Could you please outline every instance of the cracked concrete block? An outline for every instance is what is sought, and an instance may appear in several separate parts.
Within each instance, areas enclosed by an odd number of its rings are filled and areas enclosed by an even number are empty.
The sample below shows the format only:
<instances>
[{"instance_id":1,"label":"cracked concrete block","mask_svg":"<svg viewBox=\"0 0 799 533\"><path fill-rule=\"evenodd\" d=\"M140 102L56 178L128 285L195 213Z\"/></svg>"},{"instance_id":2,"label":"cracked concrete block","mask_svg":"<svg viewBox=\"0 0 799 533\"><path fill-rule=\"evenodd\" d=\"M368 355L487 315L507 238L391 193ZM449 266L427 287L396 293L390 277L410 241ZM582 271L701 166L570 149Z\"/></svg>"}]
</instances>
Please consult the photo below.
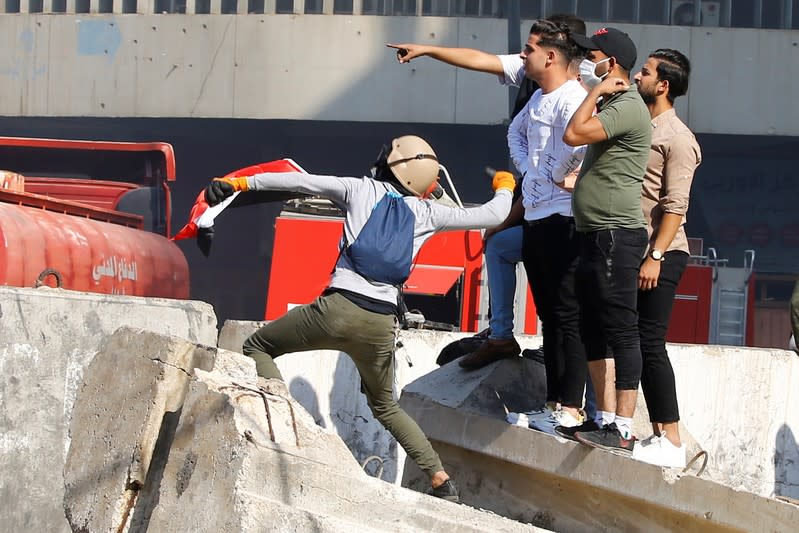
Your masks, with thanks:
<instances>
[{"instance_id":1,"label":"cracked concrete block","mask_svg":"<svg viewBox=\"0 0 799 533\"><path fill-rule=\"evenodd\" d=\"M262 530L244 528L266 499L267 491L263 487L283 487L290 481L295 483L303 470L296 465L306 462L326 466L332 479L358 468L350 452L339 438L318 427L308 413L288 395L287 389L278 386L259 388L254 370L247 380L230 377L219 372L218 368L229 368L231 360L245 357L222 349L217 357L218 367L212 372L197 371L197 380L191 383L164 472L158 507L154 508L147 524L149 530L162 532L196 530L229 532ZM297 524L307 524L309 514L292 509L287 502L276 509L269 503L269 524L290 523L300 515L308 515ZM253 464L252 456L264 455L277 461L272 472ZM186 519L179 524L173 520L177 513Z\"/></svg>"},{"instance_id":2,"label":"cracked concrete block","mask_svg":"<svg viewBox=\"0 0 799 533\"><path fill-rule=\"evenodd\" d=\"M3 531L70 532L70 527L64 515L63 501L64 487L63 470L69 443L68 427L77 390L82 380L84 369L89 365L102 342L122 324L214 346L217 337L216 318L210 305L202 302L86 293L50 288L31 289L0 287L0 447L0 473L14 472L14 476L0 475L0 527Z\"/></svg>"},{"instance_id":3,"label":"cracked concrete block","mask_svg":"<svg viewBox=\"0 0 799 533\"><path fill-rule=\"evenodd\" d=\"M241 353L243 343L247 338L261 327L268 322L262 321L226 320L220 331L217 343L218 347L235 352Z\"/></svg>"},{"instance_id":4,"label":"cracked concrete block","mask_svg":"<svg viewBox=\"0 0 799 533\"><path fill-rule=\"evenodd\" d=\"M106 340L84 373L84 378L77 395L70 427L71 442L64 469L65 492L64 505L72 531L118 531L130 521L140 490L146 485L162 430L168 417L180 411L190 378L196 367L211 370L216 349L134 328L120 328Z\"/></svg>"},{"instance_id":5,"label":"cracked concrete block","mask_svg":"<svg viewBox=\"0 0 799 533\"><path fill-rule=\"evenodd\" d=\"M383 461L383 479L393 481L398 480L397 468L399 455L404 456L393 438L373 416L360 389L360 380L353 362L345 353L329 350L319 350L306 352L287 354L276 359L276 364L281 372L292 395L313 417L317 424L336 433L342 438L359 462L373 456L380 456ZM220 347L241 353L242 342L265 322L227 320L221 330L218 342ZM409 379L403 379L403 372L407 367L403 358L397 366L398 391ZM418 360L412 371L423 373L433 368Z\"/></svg>"},{"instance_id":6,"label":"cracked concrete block","mask_svg":"<svg viewBox=\"0 0 799 533\"><path fill-rule=\"evenodd\" d=\"M227 356L217 358L214 365L214 370L221 374L229 376L232 380L239 379L249 381L256 375L256 370L255 361L251 358L243 355L238 351L229 351L223 347L219 347L219 350L226 352Z\"/></svg>"},{"instance_id":7,"label":"cracked concrete block","mask_svg":"<svg viewBox=\"0 0 799 533\"><path fill-rule=\"evenodd\" d=\"M221 363L211 372L196 371L196 379L191 382L160 483L158 502L139 526L147 530L167 533L189 531L239 532L288 531L348 532L355 531L498 531L535 531L530 527L490 514L439 500L374 479L364 473L340 438L316 425L313 418L290 396L286 387L274 381L232 379L216 370L227 363ZM217 361L241 355L219 350ZM294 427L294 436L287 430Z\"/></svg>"}]
</instances>

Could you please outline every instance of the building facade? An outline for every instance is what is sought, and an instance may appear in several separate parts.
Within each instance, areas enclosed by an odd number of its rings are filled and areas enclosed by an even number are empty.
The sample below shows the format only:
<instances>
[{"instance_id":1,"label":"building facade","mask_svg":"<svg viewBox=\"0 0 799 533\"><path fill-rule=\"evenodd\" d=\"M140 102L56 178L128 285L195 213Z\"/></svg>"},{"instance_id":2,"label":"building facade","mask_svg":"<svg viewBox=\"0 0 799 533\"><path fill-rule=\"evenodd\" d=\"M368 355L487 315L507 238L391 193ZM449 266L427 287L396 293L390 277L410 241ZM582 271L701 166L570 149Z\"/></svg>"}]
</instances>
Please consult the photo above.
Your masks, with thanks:
<instances>
[{"instance_id":1,"label":"building facade","mask_svg":"<svg viewBox=\"0 0 799 533\"><path fill-rule=\"evenodd\" d=\"M359 175L368 170L381 145L397 135L417 133L431 140L466 201L483 201L491 192L482 172L483 166L507 167L506 131L509 93L490 77L453 68L425 58L400 66L386 42L422 42L508 53L509 42L525 37L532 19L558 12L573 12L587 20L590 31L609 24L627 31L639 47L638 68L648 52L661 47L679 48L693 61L690 93L677 101L677 112L697 134L705 159L696 176L687 230L736 266L742 264L745 250L755 249L760 303L777 308L786 302L799 267L799 221L794 204L799 196L799 107L792 101L799 88L799 0L646 0L164 0L5 0L0 6L0 74L4 92L0 104L0 135L166 141L175 145L178 171L174 210L175 223L183 221L198 190L212 177L255 162L290 156L311 172ZM234 213L219 227L215 253L206 261L190 245L184 248L192 268L193 297L214 302L221 318L261 318L263 313L271 251L273 218L280 206L267 206Z\"/></svg>"}]
</instances>

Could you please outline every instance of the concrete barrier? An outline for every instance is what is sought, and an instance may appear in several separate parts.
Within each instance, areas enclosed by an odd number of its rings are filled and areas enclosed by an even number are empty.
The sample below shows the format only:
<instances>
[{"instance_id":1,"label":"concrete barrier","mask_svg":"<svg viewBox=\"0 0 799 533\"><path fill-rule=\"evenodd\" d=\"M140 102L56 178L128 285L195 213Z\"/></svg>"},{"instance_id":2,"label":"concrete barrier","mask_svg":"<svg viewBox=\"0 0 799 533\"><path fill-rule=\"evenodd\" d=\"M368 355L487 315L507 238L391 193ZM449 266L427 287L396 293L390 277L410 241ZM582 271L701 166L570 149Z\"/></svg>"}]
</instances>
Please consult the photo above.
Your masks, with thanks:
<instances>
[{"instance_id":1,"label":"concrete barrier","mask_svg":"<svg viewBox=\"0 0 799 533\"><path fill-rule=\"evenodd\" d=\"M711 480L656 467L539 432L510 425L505 420L505 408L525 408L527 400L521 392L532 389L537 401L543 401L540 384L545 380L542 366L523 359L505 360L468 374L453 362L407 386L401 400L403 407L418 422L440 454L448 472L461 483L463 503L488 509L505 516L557 531L730 531L793 531L799 520L799 507L780 501L729 487ZM403 485L414 486L424 482L425 477L409 461L405 467Z\"/></svg>"},{"instance_id":2,"label":"concrete barrier","mask_svg":"<svg viewBox=\"0 0 799 533\"><path fill-rule=\"evenodd\" d=\"M83 379L84 369L90 364L103 340L120 326L126 325L177 336L199 343L214 345L216 337L216 318L210 305L199 302L93 294L45 288L27 289L0 287L0 473L0 529L13 532L71 531L64 512L64 483L63 471L71 437L68 433L76 392ZM113 374L107 377L123 382L133 377Z\"/></svg>"},{"instance_id":3,"label":"concrete barrier","mask_svg":"<svg viewBox=\"0 0 799 533\"><path fill-rule=\"evenodd\" d=\"M71 440L64 469L64 508L72 531L120 531L127 523L135 531L139 529L154 499L146 497L153 482L154 466L168 455L169 443L164 437L164 428L173 427L179 415L191 376L196 368L212 369L217 349L137 329L124 327L107 337L86 369L76 399L70 423Z\"/></svg>"},{"instance_id":4,"label":"concrete barrier","mask_svg":"<svg viewBox=\"0 0 799 533\"><path fill-rule=\"evenodd\" d=\"M255 385L254 364L250 380L232 379L224 373L196 371L197 379L191 382L163 475L158 503L149 522L149 530L158 532L207 531L231 532L248 531L314 531L325 532L362 531L496 532L535 531L533 527L480 511L433 498L375 479L365 474L340 439L318 427L313 419L289 394L285 387L270 383ZM220 349L216 360L246 358Z\"/></svg>"},{"instance_id":5,"label":"concrete barrier","mask_svg":"<svg viewBox=\"0 0 799 533\"><path fill-rule=\"evenodd\" d=\"M799 497L799 445L796 440L799 411L790 408L799 400L799 357L790 351L720 346L669 344L669 352L675 372L683 429L693 450L703 449L709 452L708 477L731 487L766 496ZM386 465L383 479L401 483L404 454L389 435L373 418L359 389L357 374L349 358L336 352L306 352L277 358L277 363L294 397L313 414L319 424L338 433L360 461L374 455L384 458ZM404 348L398 350L395 383L398 391L414 380L436 369L435 359L444 345L467 334L410 330L399 333ZM219 346L240 352L242 341L263 323L228 321L222 329ZM519 395L518 400L537 407L543 400L543 384L530 383L523 391L500 391L514 409L509 393ZM517 336L521 347L535 349L542 344L539 336ZM640 408L636 425L639 437L651 434ZM408 366L406 355L414 365Z\"/></svg>"},{"instance_id":6,"label":"concrete barrier","mask_svg":"<svg viewBox=\"0 0 799 533\"><path fill-rule=\"evenodd\" d=\"M6 531L69 531L63 505L65 479L62 473L71 438L66 429L72 419L76 391L101 344L121 324L211 345L216 341L215 317L208 304L78 293L58 290L0 288L0 469L17 474L0 478L0 523ZM506 468L509 455L514 461L533 445L547 452L550 478L537 474L544 486L553 487L553 472L570 480L560 482L574 490L598 472L609 478L597 488L622 500L627 513L637 513L637 496L623 487L630 480L665 491L655 516L695 526L744 527L746 516L730 526L728 519L698 519L695 510L707 506L707 498L697 496L694 508L683 507L684 495L717 490L706 487L707 479L684 478L675 484L656 468L646 466L645 474L630 470L631 459L582 457L580 449L521 428L510 427L497 416L484 426L472 423L487 407L523 410L543 400L543 381L540 376L509 386L498 381L489 388L472 386L449 375L458 365L436 369L435 359L442 347L464 334L405 330L399 335L404 347L398 350L395 381L397 390L414 381L402 402L417 402L415 414L452 471L469 473L468 467L478 458L497 471L476 479L464 474L462 490L467 500L485 487L520 487L542 498L540 505L558 509L567 493L554 490L551 502L524 479L541 466L529 460L518 468ZM785 510L773 499L759 501L758 496L799 497L799 453L794 430L799 427L799 413L791 409L799 390L799 360L793 352L728 347L674 345L669 348L676 376L683 423L710 454L711 479L725 484L724 493L734 507L705 511L739 519L740 509L761 512L763 528L782 529ZM307 409L315 423L341 436L358 463L375 455L384 460L386 481L401 482L405 456L388 433L373 419L360 392L356 371L346 355L335 352L306 352L276 359L292 395ZM218 344L238 352L242 341L261 323L229 322L223 329ZM506 504L514 510L507 515L547 527L558 523L551 509L529 510L511 498ZM216 373L250 380L252 369L226 358L217 362ZM418 385L437 380L437 401L419 406ZM337 522L301 509L294 511L301 524L320 519L335 529ZM519 337L522 348L538 348L540 337ZM467 437L475 442L471 449L463 445ZM108 370L106 381L114 379L113 369ZM462 435L454 441L447 434Z\"/></svg>"},{"instance_id":7,"label":"concrete barrier","mask_svg":"<svg viewBox=\"0 0 799 533\"><path fill-rule=\"evenodd\" d=\"M356 459L361 463L376 456L382 461L382 480L400 484L406 455L393 438L372 415L364 396L360 391L360 382L354 364L346 354L333 351L315 351L283 355L275 360L294 398L313 415L319 425L339 435L349 447ZM438 368L435 361L441 349L449 343L468 334L423 330L404 330L398 335L403 347L397 350L395 369L395 391L399 394L405 385ZM265 322L235 321L229 320L222 327L218 343L220 348L240 352L243 341ZM526 336L518 339L523 348L539 348L541 337ZM373 474L381 463L375 459L367 464L368 471Z\"/></svg>"},{"instance_id":8,"label":"concrete barrier","mask_svg":"<svg viewBox=\"0 0 799 533\"><path fill-rule=\"evenodd\" d=\"M675 373L681 417L694 436L709 453L712 478L730 487L765 496L781 496L799 499L799 409L799 357L793 352L775 349L676 344L668 347Z\"/></svg>"}]
</instances>

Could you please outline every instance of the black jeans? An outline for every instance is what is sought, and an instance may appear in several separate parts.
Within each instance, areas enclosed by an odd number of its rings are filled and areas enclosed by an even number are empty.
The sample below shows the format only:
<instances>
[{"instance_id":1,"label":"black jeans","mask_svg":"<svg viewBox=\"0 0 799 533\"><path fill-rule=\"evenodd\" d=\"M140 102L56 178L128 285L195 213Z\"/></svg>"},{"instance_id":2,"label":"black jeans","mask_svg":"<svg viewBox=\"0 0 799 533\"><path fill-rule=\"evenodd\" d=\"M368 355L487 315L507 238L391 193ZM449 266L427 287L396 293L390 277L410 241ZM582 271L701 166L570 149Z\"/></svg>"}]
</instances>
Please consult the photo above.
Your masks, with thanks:
<instances>
[{"instance_id":1,"label":"black jeans","mask_svg":"<svg viewBox=\"0 0 799 533\"><path fill-rule=\"evenodd\" d=\"M579 247L573 218L555 214L544 219L524 223L522 250L522 258L535 303L537 312L542 322L543 330L544 355L547 384L546 401L558 402L571 407L581 407L587 371L586 359L579 328L579 308L575 293L575 276Z\"/></svg>"},{"instance_id":2,"label":"black jeans","mask_svg":"<svg viewBox=\"0 0 799 533\"><path fill-rule=\"evenodd\" d=\"M615 361L617 390L634 390L638 388L642 369L641 347L638 329L637 297L638 272L647 244L647 233L645 229L618 228L591 232L580 233L580 252L577 270L577 294L580 307L580 321L582 338L585 345L588 362L613 357Z\"/></svg>"},{"instance_id":3,"label":"black jeans","mask_svg":"<svg viewBox=\"0 0 799 533\"><path fill-rule=\"evenodd\" d=\"M641 379L641 384L649 413L651 422L669 423L679 421L679 414L674 373L666 349L665 340L677 287L688 262L688 254L681 251L672 251L665 253L656 287L651 290L638 292L639 331L643 364Z\"/></svg>"}]
</instances>

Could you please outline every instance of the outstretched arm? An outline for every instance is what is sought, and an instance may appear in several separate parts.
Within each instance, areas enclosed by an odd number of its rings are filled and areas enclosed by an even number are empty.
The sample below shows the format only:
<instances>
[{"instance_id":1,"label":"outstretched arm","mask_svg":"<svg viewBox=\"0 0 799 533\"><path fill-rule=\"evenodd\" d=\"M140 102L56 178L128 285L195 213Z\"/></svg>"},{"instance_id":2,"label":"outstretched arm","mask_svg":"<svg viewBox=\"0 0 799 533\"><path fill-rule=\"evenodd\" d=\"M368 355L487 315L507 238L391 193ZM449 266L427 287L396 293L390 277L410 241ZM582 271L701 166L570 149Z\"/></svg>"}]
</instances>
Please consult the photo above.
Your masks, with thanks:
<instances>
[{"instance_id":1,"label":"outstretched arm","mask_svg":"<svg viewBox=\"0 0 799 533\"><path fill-rule=\"evenodd\" d=\"M495 192L494 198L488 202L477 207L463 208L451 208L432 202L428 203L430 209L427 222L429 228L433 231L468 229L479 229L497 226L505 220L509 214L511 208L513 191L516 183L514 176L510 173L505 171L498 171L491 182Z\"/></svg>"},{"instance_id":2,"label":"outstretched arm","mask_svg":"<svg viewBox=\"0 0 799 533\"><path fill-rule=\"evenodd\" d=\"M317 175L295 172L286 173L262 173L247 178L248 189L259 191L264 190L291 191L316 196L322 196L340 204L347 202L351 193L359 184L363 183L363 179L333 176Z\"/></svg>"},{"instance_id":3,"label":"outstretched arm","mask_svg":"<svg viewBox=\"0 0 799 533\"><path fill-rule=\"evenodd\" d=\"M498 75L504 75L503 66L498 56L493 54L470 48L454 48L420 44L407 43L403 44L389 44L385 46L396 49L399 63L407 63L418 57L427 56L442 62L461 68Z\"/></svg>"},{"instance_id":4,"label":"outstretched arm","mask_svg":"<svg viewBox=\"0 0 799 533\"><path fill-rule=\"evenodd\" d=\"M486 229L483 239L486 241L496 233L517 225L523 221L524 211L522 196L520 196L512 205L510 212L504 221L500 224L491 228Z\"/></svg>"},{"instance_id":5,"label":"outstretched arm","mask_svg":"<svg viewBox=\"0 0 799 533\"><path fill-rule=\"evenodd\" d=\"M285 191L325 197L340 205L346 203L353 190L363 183L362 179L346 177L315 175L299 172L265 172L246 177L227 177L214 179L205 190L205 198L209 205L217 205L236 192L257 191Z\"/></svg>"}]
</instances>

